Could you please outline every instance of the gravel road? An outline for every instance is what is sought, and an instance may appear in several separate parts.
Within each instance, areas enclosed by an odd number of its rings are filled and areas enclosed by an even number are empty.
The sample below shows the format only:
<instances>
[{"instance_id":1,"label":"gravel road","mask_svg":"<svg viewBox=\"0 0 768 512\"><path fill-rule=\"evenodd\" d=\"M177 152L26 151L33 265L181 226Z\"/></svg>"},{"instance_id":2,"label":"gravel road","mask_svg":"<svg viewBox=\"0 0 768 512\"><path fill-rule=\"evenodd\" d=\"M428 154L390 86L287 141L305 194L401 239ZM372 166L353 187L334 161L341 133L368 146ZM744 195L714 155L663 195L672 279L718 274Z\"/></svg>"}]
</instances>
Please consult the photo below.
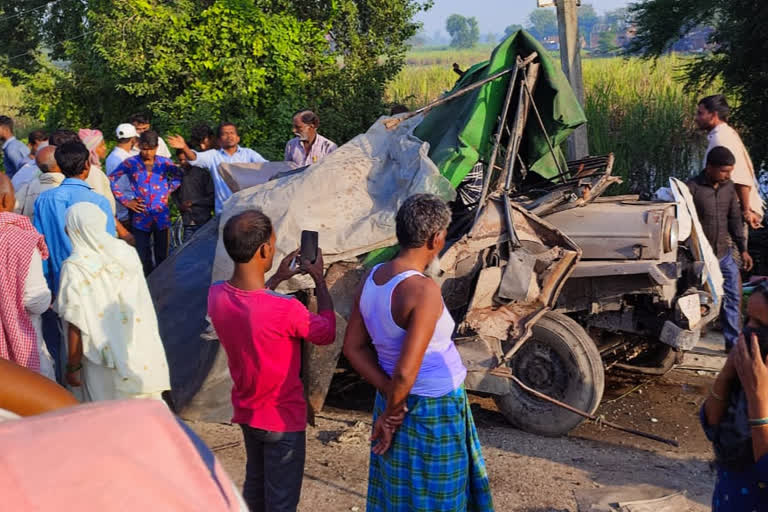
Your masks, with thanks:
<instances>
[{"instance_id":1,"label":"gravel road","mask_svg":"<svg viewBox=\"0 0 768 512\"><path fill-rule=\"evenodd\" d=\"M629 497L638 486L657 491L661 495L685 491L687 511L707 511L715 477L710 467L711 449L699 427L698 411L712 382L713 377L676 369L663 377L651 379L609 373L604 400L598 412L612 421L680 441L680 448L675 448L591 424L583 424L564 438L546 438L519 431L508 426L490 398L471 396L472 406L482 443L497 511L512 512L579 511L575 496L582 489L613 490ZM371 390L362 384L329 398L330 405L318 416L316 426L307 429L307 459L300 511L364 511L368 465ZM238 426L193 422L192 426L213 449L235 482L241 486L244 475L245 454Z\"/></svg>"}]
</instances>

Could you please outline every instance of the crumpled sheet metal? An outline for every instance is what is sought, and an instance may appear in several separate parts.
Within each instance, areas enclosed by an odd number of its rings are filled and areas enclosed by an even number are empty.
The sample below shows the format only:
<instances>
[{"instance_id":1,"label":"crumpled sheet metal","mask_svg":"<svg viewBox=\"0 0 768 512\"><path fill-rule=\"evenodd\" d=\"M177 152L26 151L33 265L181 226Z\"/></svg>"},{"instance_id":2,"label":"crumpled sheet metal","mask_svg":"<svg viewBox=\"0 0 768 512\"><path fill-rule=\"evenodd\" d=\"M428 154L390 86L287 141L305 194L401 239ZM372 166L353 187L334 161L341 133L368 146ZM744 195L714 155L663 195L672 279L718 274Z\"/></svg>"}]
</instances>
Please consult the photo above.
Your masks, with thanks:
<instances>
[{"instance_id":1,"label":"crumpled sheet metal","mask_svg":"<svg viewBox=\"0 0 768 512\"><path fill-rule=\"evenodd\" d=\"M212 278L213 282L231 277L233 263L226 253L221 237L224 225L229 218L245 210L259 208L270 217L277 235L276 263L299 246L301 230L319 231L319 242L326 264L353 259L372 250L395 244L395 216L398 209L409 196L419 193L432 193L450 201L455 197L455 191L427 155L429 145L411 134L421 120L421 115L400 124L394 131L386 131L381 118L364 134L358 136L303 172L283 177L236 193L225 203L220 222L220 232ZM278 291L291 292L312 287L306 276L299 276L285 283Z\"/></svg>"},{"instance_id":2,"label":"crumpled sheet metal","mask_svg":"<svg viewBox=\"0 0 768 512\"><path fill-rule=\"evenodd\" d=\"M512 203L513 224L521 244L511 255L511 269L488 267L480 271L475 289L474 297L464 318L463 327L467 327L478 335L491 337L503 341L507 340L521 342L530 336L532 326L544 313L553 307L560 290L577 263L581 252L574 242L552 225ZM440 260L440 266L448 275L456 271L459 262L468 259L477 259L482 250L508 241L501 202L489 201L471 232L451 247ZM505 270L531 273L530 278L520 276L521 281L536 280L529 288L537 293L526 293L525 300L507 301L497 295ZM517 253L523 254L533 263L525 267L515 264Z\"/></svg>"}]
</instances>

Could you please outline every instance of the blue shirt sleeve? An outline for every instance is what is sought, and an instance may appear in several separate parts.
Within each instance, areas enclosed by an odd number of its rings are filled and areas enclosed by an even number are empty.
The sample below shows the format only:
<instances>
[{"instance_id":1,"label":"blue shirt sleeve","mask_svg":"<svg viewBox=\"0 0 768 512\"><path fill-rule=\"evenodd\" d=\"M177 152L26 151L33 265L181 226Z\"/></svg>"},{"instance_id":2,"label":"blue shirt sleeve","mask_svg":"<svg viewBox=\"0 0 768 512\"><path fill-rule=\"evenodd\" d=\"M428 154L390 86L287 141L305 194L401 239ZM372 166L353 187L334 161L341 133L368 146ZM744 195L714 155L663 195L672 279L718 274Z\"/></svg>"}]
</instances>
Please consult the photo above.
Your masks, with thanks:
<instances>
[{"instance_id":1,"label":"blue shirt sleeve","mask_svg":"<svg viewBox=\"0 0 768 512\"><path fill-rule=\"evenodd\" d=\"M253 150L249 150L249 163L260 163L267 162L267 160L262 157L259 153Z\"/></svg>"},{"instance_id":2,"label":"blue shirt sleeve","mask_svg":"<svg viewBox=\"0 0 768 512\"><path fill-rule=\"evenodd\" d=\"M166 173L168 178L169 186L170 191L174 191L179 188L182 182L184 176L181 168L176 165L169 159L166 164Z\"/></svg>"},{"instance_id":3,"label":"blue shirt sleeve","mask_svg":"<svg viewBox=\"0 0 768 512\"><path fill-rule=\"evenodd\" d=\"M96 204L103 210L107 217L107 222L106 229L108 233L117 238L117 234L115 220L111 207L108 201L103 196L99 196L99 200Z\"/></svg>"},{"instance_id":4,"label":"blue shirt sleeve","mask_svg":"<svg viewBox=\"0 0 768 512\"><path fill-rule=\"evenodd\" d=\"M29 148L17 139L6 147L6 156L7 158L6 167L10 167L11 174L15 174L19 169L30 153Z\"/></svg>"},{"instance_id":5,"label":"blue shirt sleeve","mask_svg":"<svg viewBox=\"0 0 768 512\"><path fill-rule=\"evenodd\" d=\"M213 165L215 165L214 158L215 154L217 150L213 149L212 150L200 151L195 152L197 159L189 161L190 164L201 167L209 168Z\"/></svg>"},{"instance_id":6,"label":"blue shirt sleeve","mask_svg":"<svg viewBox=\"0 0 768 512\"><path fill-rule=\"evenodd\" d=\"M40 211L40 203L37 199L34 204L34 219L33 224L38 233L45 235L42 223L43 216ZM57 289L52 286L52 278L50 266L50 257L43 260L42 259L43 273L46 278L49 288L53 291Z\"/></svg>"}]
</instances>

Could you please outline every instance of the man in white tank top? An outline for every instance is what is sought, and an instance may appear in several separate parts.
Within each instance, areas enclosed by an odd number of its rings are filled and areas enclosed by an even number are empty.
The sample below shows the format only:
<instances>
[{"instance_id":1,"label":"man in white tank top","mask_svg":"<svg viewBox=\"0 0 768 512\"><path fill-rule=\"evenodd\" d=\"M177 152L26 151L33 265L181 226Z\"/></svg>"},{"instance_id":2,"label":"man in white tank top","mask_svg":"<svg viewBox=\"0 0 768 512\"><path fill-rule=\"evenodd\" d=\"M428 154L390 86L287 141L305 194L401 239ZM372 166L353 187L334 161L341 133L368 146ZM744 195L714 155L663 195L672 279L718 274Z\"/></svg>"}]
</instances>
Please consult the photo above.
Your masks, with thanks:
<instances>
[{"instance_id":1,"label":"man in white tank top","mask_svg":"<svg viewBox=\"0 0 768 512\"><path fill-rule=\"evenodd\" d=\"M452 338L454 323L443 302L439 286L422 273L444 248L451 212L445 202L433 195L420 194L410 197L403 205L396 216L396 232L401 251L394 260L375 267L365 279L349 321L344 342L344 354L359 373L377 388L367 506L368 512L493 510L488 477L463 383L466 371Z\"/></svg>"}]
</instances>

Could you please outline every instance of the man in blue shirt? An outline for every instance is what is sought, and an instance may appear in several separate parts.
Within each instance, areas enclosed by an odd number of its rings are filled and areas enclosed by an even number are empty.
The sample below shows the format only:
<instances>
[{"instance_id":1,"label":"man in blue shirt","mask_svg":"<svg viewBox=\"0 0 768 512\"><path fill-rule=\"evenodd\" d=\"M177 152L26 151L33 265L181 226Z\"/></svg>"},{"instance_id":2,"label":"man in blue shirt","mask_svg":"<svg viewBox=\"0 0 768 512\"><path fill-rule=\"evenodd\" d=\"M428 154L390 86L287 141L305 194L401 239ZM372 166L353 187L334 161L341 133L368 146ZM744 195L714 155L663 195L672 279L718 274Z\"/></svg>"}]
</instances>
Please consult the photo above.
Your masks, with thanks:
<instances>
[{"instance_id":1,"label":"man in blue shirt","mask_svg":"<svg viewBox=\"0 0 768 512\"><path fill-rule=\"evenodd\" d=\"M5 171L9 178L13 178L16 173L26 162L30 160L30 151L29 147L14 136L14 121L9 117L4 115L0 117L0 139L3 143L3 160Z\"/></svg>"},{"instance_id":2,"label":"man in blue shirt","mask_svg":"<svg viewBox=\"0 0 768 512\"><path fill-rule=\"evenodd\" d=\"M183 150L190 165L208 169L213 179L216 193L215 202L215 213L220 214L224 203L233 193L219 173L218 168L221 163L262 163L268 161L252 149L239 147L240 138L236 126L232 123L225 122L219 125L217 134L219 141L220 148L199 152L190 149L183 138L178 135L169 137L168 141L172 148Z\"/></svg>"},{"instance_id":3,"label":"man in blue shirt","mask_svg":"<svg viewBox=\"0 0 768 512\"><path fill-rule=\"evenodd\" d=\"M72 249L70 240L65 230L66 213L69 207L83 201L94 203L102 209L107 216L107 231L116 237L115 220L109 203L105 197L93 191L85 181L90 171L89 150L80 142L68 142L56 148L54 156L61 171L66 177L59 187L43 192L34 203L34 226L45 238L49 251L49 259L43 261L43 269L50 288L54 295L58 292L60 271L63 263L70 255Z\"/></svg>"}]
</instances>

